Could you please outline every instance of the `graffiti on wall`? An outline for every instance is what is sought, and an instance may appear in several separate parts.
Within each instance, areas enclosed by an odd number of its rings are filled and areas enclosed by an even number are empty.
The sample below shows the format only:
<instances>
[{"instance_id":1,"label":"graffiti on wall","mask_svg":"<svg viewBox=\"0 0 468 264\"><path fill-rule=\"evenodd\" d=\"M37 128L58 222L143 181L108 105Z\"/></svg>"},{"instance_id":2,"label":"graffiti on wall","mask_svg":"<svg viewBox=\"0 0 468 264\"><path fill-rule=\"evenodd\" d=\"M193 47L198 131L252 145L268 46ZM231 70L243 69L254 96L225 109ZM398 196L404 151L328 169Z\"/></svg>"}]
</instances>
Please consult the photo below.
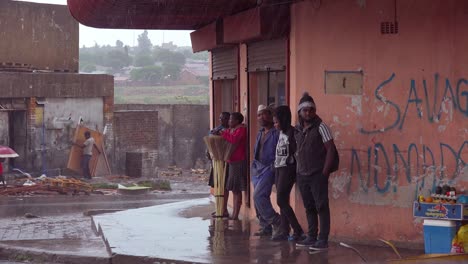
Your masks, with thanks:
<instances>
[{"instance_id":1,"label":"graffiti on wall","mask_svg":"<svg viewBox=\"0 0 468 264\"><path fill-rule=\"evenodd\" d=\"M468 80L461 78L455 81L451 81L448 77L445 80L442 87L439 74L435 74L432 89L429 85L427 80L423 79L422 84L423 96L418 93L417 84L413 78L410 82L410 86L407 100L405 106L403 106L383 96L382 93L394 80L397 74L392 73L390 77L384 81L375 89L374 94L376 99L384 104L389 105L396 114L394 120L392 120L382 128L378 129L373 129L361 128L360 132L364 134L373 134L384 133L390 130L397 129L402 130L405 124L409 109L416 109L411 111L415 111L419 119L423 119L423 115L422 106L424 105L427 120L431 123L438 122L441 118L442 113L447 112L446 107L453 107L453 110L460 112L464 117L468 117ZM441 98L438 98L440 88L443 88L443 94ZM434 90L432 99L428 90Z\"/></svg>"},{"instance_id":2,"label":"graffiti on wall","mask_svg":"<svg viewBox=\"0 0 468 264\"><path fill-rule=\"evenodd\" d=\"M463 141L460 146L454 146L441 142L436 148L423 144L422 147L412 143L405 148L396 144L386 147L381 143L377 143L367 148L364 152L354 148L351 149L350 181L348 187L348 192L354 178L358 179L360 190L367 192L372 185L376 191L383 194L389 192L397 192L399 183L417 183L417 190L427 188L434 190L437 185L444 183L451 184L464 172L466 165L462 155L463 151L468 151L468 141ZM453 170L447 170L447 164L453 164Z\"/></svg>"},{"instance_id":3,"label":"graffiti on wall","mask_svg":"<svg viewBox=\"0 0 468 264\"><path fill-rule=\"evenodd\" d=\"M396 142L385 142L375 141L375 137L371 140L372 144L368 146L351 148L349 168L343 169L341 173L346 177L338 177L333 182L335 189L351 194L351 189L358 188L359 193L366 194L374 193L382 195L390 193L396 193L405 185L405 193L412 189L411 196L416 196L424 190L432 191L440 184L453 184L468 175L468 168L466 156L468 149L468 125L458 124L462 134L455 131L449 131L445 134L460 141L454 144L452 140L444 140L441 136L439 142L429 139L425 140L430 143L412 142L406 145ZM407 116L414 115L419 120L433 124L439 124L438 131L444 132L442 120L445 116L445 125L453 121L453 115L456 113L468 124L468 81L464 78L453 80L442 78L438 74L434 74L433 80L429 81L424 79L418 83L412 78L409 83L407 100L402 103L397 103L394 99L384 97L384 89L391 89L390 84L395 81L396 74L392 73L389 78L380 83L374 91L374 95L377 103L382 103L393 113L390 118L384 119L385 123L382 128L371 128L367 127L357 128L362 135L384 135L390 131L403 131L407 122Z\"/></svg>"}]
</instances>

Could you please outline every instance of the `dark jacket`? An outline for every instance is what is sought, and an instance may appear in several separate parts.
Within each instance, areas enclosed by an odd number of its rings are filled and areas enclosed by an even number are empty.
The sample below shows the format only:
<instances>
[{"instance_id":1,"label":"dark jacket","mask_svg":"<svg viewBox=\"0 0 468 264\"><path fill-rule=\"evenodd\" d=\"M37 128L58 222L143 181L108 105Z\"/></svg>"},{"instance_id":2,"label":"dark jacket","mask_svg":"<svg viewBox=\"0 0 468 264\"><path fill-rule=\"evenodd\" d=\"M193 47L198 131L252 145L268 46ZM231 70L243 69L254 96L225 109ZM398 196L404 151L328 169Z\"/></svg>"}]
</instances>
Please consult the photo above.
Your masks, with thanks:
<instances>
[{"instance_id":1,"label":"dark jacket","mask_svg":"<svg viewBox=\"0 0 468 264\"><path fill-rule=\"evenodd\" d=\"M295 133L295 137L297 144L297 149L295 154L297 165L297 170L298 178L299 180L299 175L303 176L308 175L312 175L322 173L325 164L326 156L326 149L321 136L319 132L319 127L322 122L321 117L316 116L313 121L311 126L305 130L302 125L296 126Z\"/></svg>"}]
</instances>

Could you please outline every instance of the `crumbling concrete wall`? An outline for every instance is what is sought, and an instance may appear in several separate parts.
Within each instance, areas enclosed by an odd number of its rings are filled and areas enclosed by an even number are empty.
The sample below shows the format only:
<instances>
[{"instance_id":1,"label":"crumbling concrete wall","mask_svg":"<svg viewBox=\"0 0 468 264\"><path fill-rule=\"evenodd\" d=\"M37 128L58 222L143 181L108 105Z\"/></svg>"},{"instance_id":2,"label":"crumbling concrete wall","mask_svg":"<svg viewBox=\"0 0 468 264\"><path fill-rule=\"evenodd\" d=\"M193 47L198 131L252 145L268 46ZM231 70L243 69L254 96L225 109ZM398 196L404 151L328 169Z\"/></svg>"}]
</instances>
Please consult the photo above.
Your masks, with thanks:
<instances>
[{"instance_id":1,"label":"crumbling concrete wall","mask_svg":"<svg viewBox=\"0 0 468 264\"><path fill-rule=\"evenodd\" d=\"M104 128L103 111L103 98L45 98L43 103L43 116L39 121L36 115L36 128L38 133L35 133L32 144L34 145L37 152L35 164L46 162L42 165L47 171L51 170L51 174L60 173L53 169L66 167L73 137L80 118L83 120L82 125L102 133ZM41 146L40 150L36 147Z\"/></svg>"},{"instance_id":2,"label":"crumbling concrete wall","mask_svg":"<svg viewBox=\"0 0 468 264\"><path fill-rule=\"evenodd\" d=\"M80 117L84 120L83 124L91 129L103 132L104 128L108 127L105 139L106 151L108 155L112 153L112 124L113 100L108 98L113 98L113 77L106 75L87 75L63 73L16 73L0 72L0 101L4 107L10 109L14 120L14 138L10 140L16 150L21 153L19 158L15 159L14 166L35 173L41 173L45 170L47 174L54 175L59 174L62 169L66 168L72 139Z\"/></svg>"},{"instance_id":3,"label":"crumbling concrete wall","mask_svg":"<svg viewBox=\"0 0 468 264\"><path fill-rule=\"evenodd\" d=\"M9 119L8 112L4 111L5 112L0 111L0 145L8 146L9 144Z\"/></svg>"},{"instance_id":4,"label":"crumbling concrete wall","mask_svg":"<svg viewBox=\"0 0 468 264\"><path fill-rule=\"evenodd\" d=\"M114 112L114 147L113 164L116 172L119 173L137 177L141 176L146 177L156 177L158 164L158 112L153 110L123 110Z\"/></svg>"},{"instance_id":5,"label":"crumbling concrete wall","mask_svg":"<svg viewBox=\"0 0 468 264\"><path fill-rule=\"evenodd\" d=\"M157 129L158 141L158 167L166 167L170 165L175 165L182 168L193 168L198 160L202 160L202 163L206 162L204 154L206 149L202 138L207 135L209 130L209 106L205 105L156 105L130 104L128 105L115 105L115 110L153 110L158 112L158 125Z\"/></svg>"},{"instance_id":6,"label":"crumbling concrete wall","mask_svg":"<svg viewBox=\"0 0 468 264\"><path fill-rule=\"evenodd\" d=\"M66 5L54 5L2 0L0 4L0 63L12 62L13 63L28 64L37 69L48 70L67 70L71 72L78 72L79 36L79 24L70 14Z\"/></svg>"}]
</instances>

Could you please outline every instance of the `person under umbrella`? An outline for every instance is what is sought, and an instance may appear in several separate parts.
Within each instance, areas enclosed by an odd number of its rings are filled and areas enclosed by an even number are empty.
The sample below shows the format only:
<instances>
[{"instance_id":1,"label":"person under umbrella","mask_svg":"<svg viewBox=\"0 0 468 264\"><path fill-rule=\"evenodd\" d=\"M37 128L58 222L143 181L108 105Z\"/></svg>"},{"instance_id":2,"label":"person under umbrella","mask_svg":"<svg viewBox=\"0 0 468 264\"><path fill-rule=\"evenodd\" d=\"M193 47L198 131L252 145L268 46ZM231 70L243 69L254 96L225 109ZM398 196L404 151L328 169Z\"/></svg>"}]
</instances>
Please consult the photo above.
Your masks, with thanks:
<instances>
[{"instance_id":1,"label":"person under umbrella","mask_svg":"<svg viewBox=\"0 0 468 264\"><path fill-rule=\"evenodd\" d=\"M3 162L5 162L5 159L8 158L14 158L19 156L14 150L9 147L5 146L0 146L0 181L3 183L3 187L6 188L6 183L5 179L3 175Z\"/></svg>"}]
</instances>

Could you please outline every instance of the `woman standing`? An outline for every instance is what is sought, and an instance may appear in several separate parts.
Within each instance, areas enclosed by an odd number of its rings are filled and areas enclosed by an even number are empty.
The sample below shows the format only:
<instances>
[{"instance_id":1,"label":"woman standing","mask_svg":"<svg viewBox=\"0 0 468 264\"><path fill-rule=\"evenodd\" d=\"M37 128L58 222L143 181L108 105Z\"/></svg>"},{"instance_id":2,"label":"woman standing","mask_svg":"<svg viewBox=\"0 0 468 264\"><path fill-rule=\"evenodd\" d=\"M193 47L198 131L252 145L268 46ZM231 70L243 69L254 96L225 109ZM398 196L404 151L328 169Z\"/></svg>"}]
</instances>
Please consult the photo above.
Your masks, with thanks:
<instances>
[{"instance_id":1,"label":"woman standing","mask_svg":"<svg viewBox=\"0 0 468 264\"><path fill-rule=\"evenodd\" d=\"M222 132L221 136L229 142L234 145L234 150L228 162L228 174L226 186L226 190L232 191L234 205L231 220L238 220L238 217L242 203L242 191L246 191L247 183L247 167L246 152L247 130L243 122L244 118L242 114L238 112L234 112L230 114L229 125L230 129Z\"/></svg>"},{"instance_id":2,"label":"woman standing","mask_svg":"<svg viewBox=\"0 0 468 264\"><path fill-rule=\"evenodd\" d=\"M291 126L291 112L289 106L278 106L274 114L274 124L276 129L280 131L280 134L276 150L275 169L275 183L277 191L277 203L280 208L281 220L281 227L279 233L272 237L272 240L287 240L289 234L290 224L294 232L290 240L298 241L304 238L304 233L296 217L294 212L289 203L290 194L296 178L296 163L294 158L294 154L296 150L296 142L294 136L294 127Z\"/></svg>"}]
</instances>

